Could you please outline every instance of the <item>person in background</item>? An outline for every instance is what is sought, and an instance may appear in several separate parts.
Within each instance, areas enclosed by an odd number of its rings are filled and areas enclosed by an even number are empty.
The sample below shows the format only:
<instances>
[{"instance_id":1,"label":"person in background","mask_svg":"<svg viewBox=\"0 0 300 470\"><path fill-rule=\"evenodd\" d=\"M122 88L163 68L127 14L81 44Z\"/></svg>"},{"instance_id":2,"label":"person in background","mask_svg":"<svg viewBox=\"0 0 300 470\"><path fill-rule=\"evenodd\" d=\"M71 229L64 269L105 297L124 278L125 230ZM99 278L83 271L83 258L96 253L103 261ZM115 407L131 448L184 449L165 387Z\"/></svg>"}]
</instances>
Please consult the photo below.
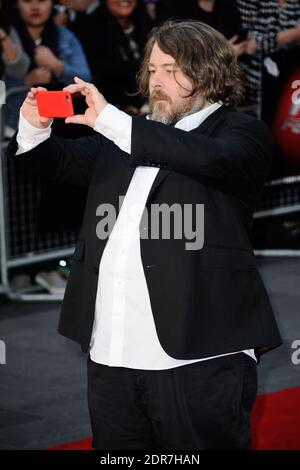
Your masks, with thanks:
<instances>
[{"instance_id":1,"label":"person in background","mask_svg":"<svg viewBox=\"0 0 300 470\"><path fill-rule=\"evenodd\" d=\"M66 28L56 26L53 20L53 0L17 0L16 4L14 25L20 38L22 46L29 58L30 63L28 69L25 74L17 79L8 77L6 81L6 89L23 86L46 85L48 89L61 89L64 85L72 80L75 75L78 75L84 79L91 79L90 69L81 46L78 40L73 33ZM25 92L20 92L10 97L7 101L8 105L5 111L5 119L8 126L13 129L16 127L18 120L18 111L21 104L24 99Z\"/></svg>"},{"instance_id":2,"label":"person in background","mask_svg":"<svg viewBox=\"0 0 300 470\"><path fill-rule=\"evenodd\" d=\"M0 78L5 79L6 76L14 78L21 78L26 74L29 64L29 58L23 50L20 40L16 31L11 25L8 10L8 6L7 2L0 1Z\"/></svg>"},{"instance_id":3,"label":"person in background","mask_svg":"<svg viewBox=\"0 0 300 470\"><path fill-rule=\"evenodd\" d=\"M153 20L154 21L156 21L156 16L157 0L144 0L144 2L146 6L147 11L149 15Z\"/></svg>"},{"instance_id":4,"label":"person in background","mask_svg":"<svg viewBox=\"0 0 300 470\"><path fill-rule=\"evenodd\" d=\"M157 0L156 5L156 21L160 24L164 22L165 20L170 19L174 17L176 17L177 11L180 6L180 0Z\"/></svg>"},{"instance_id":5,"label":"person in background","mask_svg":"<svg viewBox=\"0 0 300 470\"><path fill-rule=\"evenodd\" d=\"M62 0L57 4L55 6L56 15L54 16L54 20L57 25L63 25L69 28L77 37L80 41L90 65L93 65L94 61L94 57L96 53L95 46L98 42L99 29L101 22L101 15L102 9L100 0Z\"/></svg>"},{"instance_id":6,"label":"person in background","mask_svg":"<svg viewBox=\"0 0 300 470\"><path fill-rule=\"evenodd\" d=\"M239 11L236 4L236 0L187 0L183 1L177 0L171 2L162 0L158 9L158 18L160 22L171 17L177 17L183 19L193 19L201 21L211 26L223 34L231 43L238 58L245 53L247 44L246 32L242 30Z\"/></svg>"},{"instance_id":7,"label":"person in background","mask_svg":"<svg viewBox=\"0 0 300 470\"><path fill-rule=\"evenodd\" d=\"M93 13L98 11L101 6L102 0L57 0L54 7L56 12L55 16L55 20L56 24L68 26L70 28L71 24L74 23L83 16L88 15L93 15Z\"/></svg>"},{"instance_id":8,"label":"person in background","mask_svg":"<svg viewBox=\"0 0 300 470\"><path fill-rule=\"evenodd\" d=\"M291 95L292 91L290 80L292 76L298 80L299 72L294 76L296 69L300 70L300 0L275 0L271 2L267 0L237 0L243 25L250 31L252 38L248 53L247 60L243 59L241 63L246 73L246 85L248 101L253 107L257 116L266 122L273 132L274 141L273 154L273 162L270 174L270 179L277 179L290 174L298 174L298 168L294 166L294 161L289 159L288 155L297 137L296 126L291 133L284 123L290 122L292 106ZM258 250L267 245L272 247L279 243L286 243L290 246L297 246L297 232L299 225L299 216L288 215L278 220L275 231L271 221L260 222L256 221L255 234L255 243ZM293 117L296 123L298 118L297 113Z\"/></svg>"},{"instance_id":9,"label":"person in background","mask_svg":"<svg viewBox=\"0 0 300 470\"><path fill-rule=\"evenodd\" d=\"M272 141L264 123L235 109L244 94L241 70L230 44L218 31L199 21L176 22L167 22L152 31L145 48L138 76L139 91L149 98L150 112L147 119L131 116L111 105L94 85L77 79L64 90L84 95L88 107L84 114L66 118L66 123L83 124L95 130L95 136L69 141L57 138L51 131L51 120L39 116L36 99L39 88L31 88L20 110L19 130L7 148L7 157L20 161L25 171L35 172L42 178L70 182L79 187L90 187L85 214L74 254L58 328L59 333L78 342L88 357L88 400L93 436L93 447L98 450L251 449L250 416L257 393L257 363L262 355L282 344L271 303L260 275L251 244L252 220L270 168ZM184 214L184 233L176 216L171 219L169 209L185 210L187 205L191 210L187 220ZM200 200L205 212L205 241L201 235L204 221L195 221L193 214ZM163 214L153 210L158 206L168 208ZM197 239L190 246L192 226ZM115 215L106 217L110 207Z\"/></svg>"}]
</instances>

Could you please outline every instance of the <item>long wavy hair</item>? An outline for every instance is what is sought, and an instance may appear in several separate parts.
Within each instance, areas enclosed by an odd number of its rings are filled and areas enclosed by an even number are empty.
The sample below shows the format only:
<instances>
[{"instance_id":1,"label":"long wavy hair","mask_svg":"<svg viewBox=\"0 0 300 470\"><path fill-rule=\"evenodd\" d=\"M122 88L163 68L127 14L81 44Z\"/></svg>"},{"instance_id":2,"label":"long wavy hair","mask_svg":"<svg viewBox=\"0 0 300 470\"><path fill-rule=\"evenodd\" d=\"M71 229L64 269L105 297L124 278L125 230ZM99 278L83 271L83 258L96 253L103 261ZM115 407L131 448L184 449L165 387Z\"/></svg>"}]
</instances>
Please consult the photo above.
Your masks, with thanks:
<instances>
[{"instance_id":1,"label":"long wavy hair","mask_svg":"<svg viewBox=\"0 0 300 470\"><path fill-rule=\"evenodd\" d=\"M238 106L242 104L245 96L244 81L244 73L239 65L233 48L223 35L210 26L195 20L182 21L174 20L168 20L161 25L152 29L145 47L142 61L136 77L138 86L137 94L141 94L145 97L149 97L149 76L148 65L153 46L156 42L158 46L164 53L172 56L183 73L193 81L194 87L189 96L201 94L203 98L209 102L215 102L222 101L225 105Z\"/></svg>"}]
</instances>

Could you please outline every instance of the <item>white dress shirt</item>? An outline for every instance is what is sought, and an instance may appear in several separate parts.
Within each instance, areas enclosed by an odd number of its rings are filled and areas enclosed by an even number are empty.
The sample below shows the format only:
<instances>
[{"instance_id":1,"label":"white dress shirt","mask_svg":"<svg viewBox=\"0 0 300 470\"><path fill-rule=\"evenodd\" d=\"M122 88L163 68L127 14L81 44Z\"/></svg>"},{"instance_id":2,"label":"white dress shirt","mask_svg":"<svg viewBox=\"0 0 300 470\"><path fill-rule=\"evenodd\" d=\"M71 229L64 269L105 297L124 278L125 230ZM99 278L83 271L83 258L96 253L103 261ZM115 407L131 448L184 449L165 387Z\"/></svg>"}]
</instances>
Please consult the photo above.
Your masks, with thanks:
<instances>
[{"instance_id":1,"label":"white dress shirt","mask_svg":"<svg viewBox=\"0 0 300 470\"><path fill-rule=\"evenodd\" d=\"M240 352L238 351L211 357L190 360L176 359L166 353L159 341L153 317L147 284L141 259L139 225L150 189L160 167L137 166L132 177L117 219L103 252L100 262L93 328L90 345L90 356L94 362L114 366L153 370L169 369L191 363ZM131 151L131 134L132 118L127 114L108 104L97 118L94 130L111 140L129 155ZM18 153L29 150L50 136L51 128L37 129L32 126L20 115L20 122L17 140L19 147ZM174 127L189 131L197 127L213 112L220 107L221 103L215 103L204 109L183 118ZM255 359L254 349L242 351Z\"/></svg>"}]
</instances>

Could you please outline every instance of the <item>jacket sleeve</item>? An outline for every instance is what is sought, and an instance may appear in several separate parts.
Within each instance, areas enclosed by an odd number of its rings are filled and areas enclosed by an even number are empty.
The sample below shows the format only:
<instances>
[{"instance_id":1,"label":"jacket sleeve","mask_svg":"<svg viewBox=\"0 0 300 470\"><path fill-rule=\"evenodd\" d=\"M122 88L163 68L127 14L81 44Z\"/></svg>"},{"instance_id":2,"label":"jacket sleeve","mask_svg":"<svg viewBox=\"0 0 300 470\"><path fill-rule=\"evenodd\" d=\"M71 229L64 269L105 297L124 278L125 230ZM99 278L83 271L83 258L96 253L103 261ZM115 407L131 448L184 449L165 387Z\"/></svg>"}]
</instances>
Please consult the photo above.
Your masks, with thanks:
<instances>
[{"instance_id":1,"label":"jacket sleeve","mask_svg":"<svg viewBox=\"0 0 300 470\"><path fill-rule=\"evenodd\" d=\"M156 166L192 177L207 185L211 184L236 196L256 196L258 191L261 191L270 170L272 158L272 141L270 133L266 125L260 121L242 113L232 112L231 116L227 115L222 127L217 132L215 137L209 137L194 130L189 132L149 120L132 117L132 142L130 162L130 166Z\"/></svg>"},{"instance_id":2,"label":"jacket sleeve","mask_svg":"<svg viewBox=\"0 0 300 470\"><path fill-rule=\"evenodd\" d=\"M96 160L104 158L103 148L105 139L98 133L92 136L77 138L79 139L66 139L56 136L52 133L50 137L29 151L16 155L18 144L16 139L17 131L9 144L6 151L7 158L14 158L15 162L20 170L26 173L39 176L43 179L57 183L64 183L80 187L87 187L89 184L94 171Z\"/></svg>"}]
</instances>

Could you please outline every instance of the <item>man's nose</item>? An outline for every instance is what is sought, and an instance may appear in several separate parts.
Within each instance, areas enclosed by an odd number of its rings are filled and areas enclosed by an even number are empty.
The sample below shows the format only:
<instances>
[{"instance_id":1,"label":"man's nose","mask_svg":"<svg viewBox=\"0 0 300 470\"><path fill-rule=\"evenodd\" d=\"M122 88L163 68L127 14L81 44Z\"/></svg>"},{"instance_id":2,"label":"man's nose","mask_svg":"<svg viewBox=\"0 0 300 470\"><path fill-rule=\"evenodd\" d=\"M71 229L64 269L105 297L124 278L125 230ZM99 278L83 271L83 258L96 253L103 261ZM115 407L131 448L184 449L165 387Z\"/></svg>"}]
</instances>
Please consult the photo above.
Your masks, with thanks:
<instances>
[{"instance_id":1,"label":"man's nose","mask_svg":"<svg viewBox=\"0 0 300 470\"><path fill-rule=\"evenodd\" d=\"M161 74L156 71L152 76L152 78L151 83L153 88L161 88L164 84L163 78Z\"/></svg>"}]
</instances>

